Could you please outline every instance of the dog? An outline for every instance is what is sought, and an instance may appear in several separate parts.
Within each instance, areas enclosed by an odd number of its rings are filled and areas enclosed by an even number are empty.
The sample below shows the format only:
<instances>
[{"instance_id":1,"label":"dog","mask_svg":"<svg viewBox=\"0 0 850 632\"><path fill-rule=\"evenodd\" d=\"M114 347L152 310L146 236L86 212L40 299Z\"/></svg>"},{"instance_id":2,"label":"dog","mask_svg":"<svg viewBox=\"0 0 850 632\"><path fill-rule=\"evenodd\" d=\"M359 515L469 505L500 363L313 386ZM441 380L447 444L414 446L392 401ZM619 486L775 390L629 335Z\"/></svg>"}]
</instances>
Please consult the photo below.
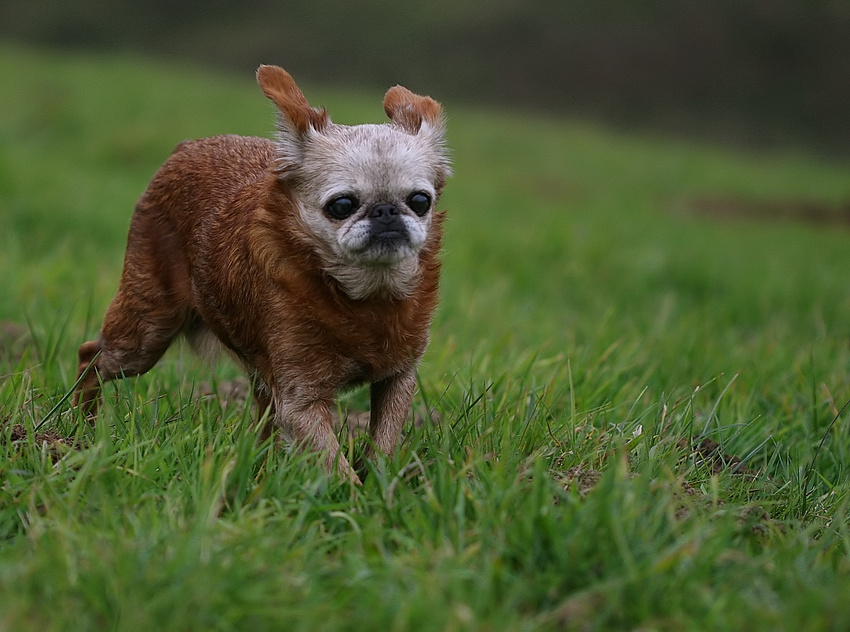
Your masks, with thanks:
<instances>
[{"instance_id":1,"label":"dog","mask_svg":"<svg viewBox=\"0 0 850 632\"><path fill-rule=\"evenodd\" d=\"M261 420L268 414L263 437L279 431L301 449L317 453L325 470L361 482L341 450L332 426L331 409L339 391L365 384L371 385L368 458L394 452L413 401L417 367L428 343L430 323L437 304L444 213L436 208L451 168L445 137L445 120L440 103L399 86L388 89L382 104L390 122L349 126L332 123L326 110L312 107L287 71L276 66L262 65L257 72L258 85L278 110L276 139L224 135L180 143L153 178L134 209L119 288L106 313L98 338L81 344L73 404L96 417L102 382L147 373L180 334L197 350L224 346L248 371Z\"/></svg>"}]
</instances>

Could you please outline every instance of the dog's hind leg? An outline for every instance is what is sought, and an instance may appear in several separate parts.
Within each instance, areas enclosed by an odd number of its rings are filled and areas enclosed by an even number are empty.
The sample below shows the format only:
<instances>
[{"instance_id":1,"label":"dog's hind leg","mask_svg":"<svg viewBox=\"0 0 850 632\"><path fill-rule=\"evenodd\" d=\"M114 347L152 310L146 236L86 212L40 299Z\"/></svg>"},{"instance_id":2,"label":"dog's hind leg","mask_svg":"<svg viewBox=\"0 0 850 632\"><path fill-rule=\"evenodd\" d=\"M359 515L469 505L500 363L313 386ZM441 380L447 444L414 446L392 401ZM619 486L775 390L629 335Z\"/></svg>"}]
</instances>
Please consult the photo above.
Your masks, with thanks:
<instances>
[{"instance_id":1,"label":"dog's hind leg","mask_svg":"<svg viewBox=\"0 0 850 632\"><path fill-rule=\"evenodd\" d=\"M155 365L181 330L185 320L185 315L162 304L151 303L142 296L128 295L127 288L122 286L107 312L101 332L96 340L85 342L79 349L78 379L83 376L74 395L74 406L81 406L89 416L96 415L99 398L100 383L114 379L139 375L146 372Z\"/></svg>"},{"instance_id":2,"label":"dog's hind leg","mask_svg":"<svg viewBox=\"0 0 850 632\"><path fill-rule=\"evenodd\" d=\"M140 375L154 366L193 315L187 262L179 246L177 236L161 218L147 209L137 209L131 227L123 273L118 291L108 309L98 339L84 343L79 349L78 383L73 402L91 416L96 414L101 383L118 378Z\"/></svg>"}]
</instances>

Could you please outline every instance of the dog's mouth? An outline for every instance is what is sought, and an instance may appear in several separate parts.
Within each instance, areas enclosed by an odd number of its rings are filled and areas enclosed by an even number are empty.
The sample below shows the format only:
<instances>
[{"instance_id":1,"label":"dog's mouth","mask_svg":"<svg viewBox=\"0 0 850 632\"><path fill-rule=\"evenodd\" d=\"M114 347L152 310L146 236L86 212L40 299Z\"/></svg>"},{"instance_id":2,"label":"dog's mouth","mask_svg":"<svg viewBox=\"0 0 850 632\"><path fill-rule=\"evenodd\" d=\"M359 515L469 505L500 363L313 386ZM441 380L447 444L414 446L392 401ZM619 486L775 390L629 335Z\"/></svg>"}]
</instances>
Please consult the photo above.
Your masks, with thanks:
<instances>
[{"instance_id":1,"label":"dog's mouth","mask_svg":"<svg viewBox=\"0 0 850 632\"><path fill-rule=\"evenodd\" d=\"M360 255L360 259L375 264L394 264L410 257L415 256L416 252L407 239L401 237L393 238L383 235L372 240L369 247Z\"/></svg>"},{"instance_id":2,"label":"dog's mouth","mask_svg":"<svg viewBox=\"0 0 850 632\"><path fill-rule=\"evenodd\" d=\"M371 243L402 243L407 244L410 242L406 231L398 230L387 230L377 233L373 233L370 239Z\"/></svg>"},{"instance_id":3,"label":"dog's mouth","mask_svg":"<svg viewBox=\"0 0 850 632\"><path fill-rule=\"evenodd\" d=\"M396 264L417 254L417 250L411 243L409 236L406 231L396 230L387 230L373 233L362 247L350 252L356 262L367 264L371 266L375 265L382 266Z\"/></svg>"},{"instance_id":4,"label":"dog's mouth","mask_svg":"<svg viewBox=\"0 0 850 632\"><path fill-rule=\"evenodd\" d=\"M398 216L393 215L375 220L357 222L342 234L339 243L344 257L353 265L382 266L392 266L417 255L425 240L423 235L418 234L419 226L409 226L407 221Z\"/></svg>"}]
</instances>

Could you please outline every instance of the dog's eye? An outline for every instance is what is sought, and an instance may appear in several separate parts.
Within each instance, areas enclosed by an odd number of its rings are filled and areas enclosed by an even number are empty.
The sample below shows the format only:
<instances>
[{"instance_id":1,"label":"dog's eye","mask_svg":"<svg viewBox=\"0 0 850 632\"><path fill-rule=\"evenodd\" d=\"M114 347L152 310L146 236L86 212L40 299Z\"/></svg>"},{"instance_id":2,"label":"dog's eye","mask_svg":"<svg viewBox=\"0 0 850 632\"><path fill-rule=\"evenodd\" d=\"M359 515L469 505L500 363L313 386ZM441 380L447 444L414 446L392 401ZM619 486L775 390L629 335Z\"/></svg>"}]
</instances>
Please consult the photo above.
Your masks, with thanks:
<instances>
[{"instance_id":1,"label":"dog's eye","mask_svg":"<svg viewBox=\"0 0 850 632\"><path fill-rule=\"evenodd\" d=\"M341 220L346 219L352 215L359 205L358 201L354 198L350 196L340 196L330 201L325 207L326 214L335 219Z\"/></svg>"},{"instance_id":2,"label":"dog's eye","mask_svg":"<svg viewBox=\"0 0 850 632\"><path fill-rule=\"evenodd\" d=\"M410 195L407 200L408 205L417 215L422 216L428 212L431 206L431 199L428 194L421 192L415 192Z\"/></svg>"}]
</instances>

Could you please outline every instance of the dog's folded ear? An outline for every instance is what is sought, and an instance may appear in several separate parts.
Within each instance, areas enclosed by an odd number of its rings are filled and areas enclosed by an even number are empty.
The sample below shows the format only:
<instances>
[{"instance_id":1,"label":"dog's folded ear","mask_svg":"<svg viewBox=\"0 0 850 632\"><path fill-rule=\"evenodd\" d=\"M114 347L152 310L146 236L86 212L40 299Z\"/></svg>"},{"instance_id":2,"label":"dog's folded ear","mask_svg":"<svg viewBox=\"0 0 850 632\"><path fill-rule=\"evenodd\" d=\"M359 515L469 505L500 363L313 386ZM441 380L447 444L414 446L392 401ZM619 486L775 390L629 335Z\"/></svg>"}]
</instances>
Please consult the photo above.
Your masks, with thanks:
<instances>
[{"instance_id":1,"label":"dog's folded ear","mask_svg":"<svg viewBox=\"0 0 850 632\"><path fill-rule=\"evenodd\" d=\"M401 86L394 86L388 90L384 98L383 105L385 112L392 122L398 125L410 133L417 134L425 122L442 133L445 127L445 123L440 104L429 97L418 95Z\"/></svg>"}]
</instances>

